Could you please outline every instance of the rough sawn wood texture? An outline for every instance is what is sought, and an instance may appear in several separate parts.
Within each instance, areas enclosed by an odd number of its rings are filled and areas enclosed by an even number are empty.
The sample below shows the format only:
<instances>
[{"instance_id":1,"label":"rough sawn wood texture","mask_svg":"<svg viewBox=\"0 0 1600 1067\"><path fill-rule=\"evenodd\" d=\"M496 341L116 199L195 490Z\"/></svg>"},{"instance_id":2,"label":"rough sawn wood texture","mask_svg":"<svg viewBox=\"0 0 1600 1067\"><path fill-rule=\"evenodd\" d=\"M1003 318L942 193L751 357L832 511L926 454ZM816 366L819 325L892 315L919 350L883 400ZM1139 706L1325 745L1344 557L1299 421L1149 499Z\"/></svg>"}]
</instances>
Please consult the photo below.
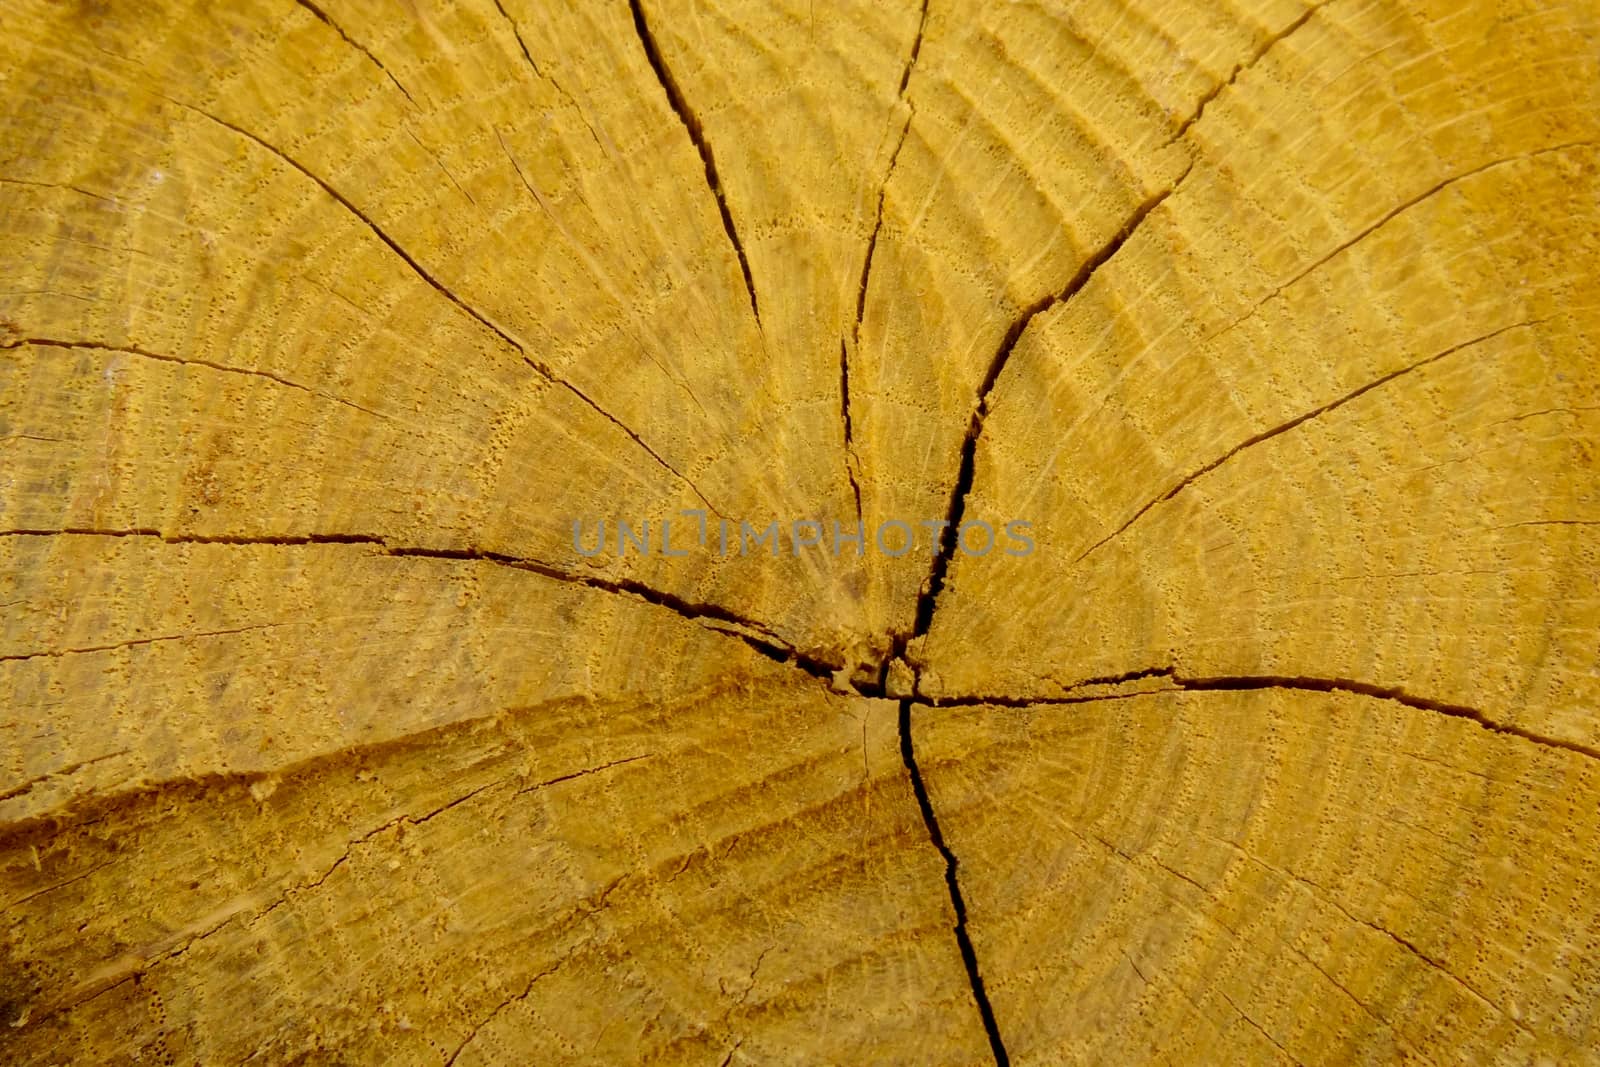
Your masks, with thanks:
<instances>
[{"instance_id":1,"label":"rough sawn wood texture","mask_svg":"<svg viewBox=\"0 0 1600 1067\"><path fill-rule=\"evenodd\" d=\"M9 1064L1600 1063L1600 7L1592 0L1236 0L4 0L0 34L0 1060ZM915 552L577 553L572 519L684 524L686 508L719 522L1031 522L1032 553L976 555L919 527Z\"/></svg>"}]
</instances>

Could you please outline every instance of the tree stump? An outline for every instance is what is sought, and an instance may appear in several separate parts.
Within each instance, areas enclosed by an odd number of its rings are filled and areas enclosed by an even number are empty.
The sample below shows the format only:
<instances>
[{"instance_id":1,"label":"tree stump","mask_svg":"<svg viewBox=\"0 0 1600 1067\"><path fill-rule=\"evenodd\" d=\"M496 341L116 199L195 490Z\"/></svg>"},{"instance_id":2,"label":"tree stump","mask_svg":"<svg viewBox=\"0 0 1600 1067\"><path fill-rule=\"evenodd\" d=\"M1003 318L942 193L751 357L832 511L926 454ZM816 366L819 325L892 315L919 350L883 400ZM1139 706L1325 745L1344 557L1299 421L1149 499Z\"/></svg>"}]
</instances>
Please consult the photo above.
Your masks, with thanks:
<instances>
[{"instance_id":1,"label":"tree stump","mask_svg":"<svg viewBox=\"0 0 1600 1067\"><path fill-rule=\"evenodd\" d=\"M1600 11L1591 0L1552 5L1336 0L1247 3L396 0L8 0L0 14L0 686L0 1058L9 1063L1600 1063L1600 988Z\"/></svg>"}]
</instances>

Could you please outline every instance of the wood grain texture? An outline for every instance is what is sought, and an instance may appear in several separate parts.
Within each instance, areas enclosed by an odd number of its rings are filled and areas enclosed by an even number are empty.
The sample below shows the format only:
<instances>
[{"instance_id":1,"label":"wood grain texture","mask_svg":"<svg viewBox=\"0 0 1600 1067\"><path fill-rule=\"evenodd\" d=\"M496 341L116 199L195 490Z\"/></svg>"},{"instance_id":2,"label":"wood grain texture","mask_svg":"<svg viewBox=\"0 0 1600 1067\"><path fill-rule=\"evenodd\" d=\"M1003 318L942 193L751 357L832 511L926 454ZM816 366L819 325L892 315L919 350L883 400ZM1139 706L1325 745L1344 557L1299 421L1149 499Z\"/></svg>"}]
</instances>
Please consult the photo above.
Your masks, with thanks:
<instances>
[{"instance_id":1,"label":"wood grain texture","mask_svg":"<svg viewBox=\"0 0 1600 1067\"><path fill-rule=\"evenodd\" d=\"M51 1063L1600 1063L1600 48L1595 2L744 0L10 0L0 12L0 1061ZM655 551L581 553L571 527L621 521L657 532ZM960 524L1028 522L1032 552L972 551ZM740 524L780 524L777 549L740 550ZM903 554L873 542L894 521L915 535ZM865 530L863 550L829 544L832 523ZM821 545L794 545L797 521L820 524Z\"/></svg>"}]
</instances>

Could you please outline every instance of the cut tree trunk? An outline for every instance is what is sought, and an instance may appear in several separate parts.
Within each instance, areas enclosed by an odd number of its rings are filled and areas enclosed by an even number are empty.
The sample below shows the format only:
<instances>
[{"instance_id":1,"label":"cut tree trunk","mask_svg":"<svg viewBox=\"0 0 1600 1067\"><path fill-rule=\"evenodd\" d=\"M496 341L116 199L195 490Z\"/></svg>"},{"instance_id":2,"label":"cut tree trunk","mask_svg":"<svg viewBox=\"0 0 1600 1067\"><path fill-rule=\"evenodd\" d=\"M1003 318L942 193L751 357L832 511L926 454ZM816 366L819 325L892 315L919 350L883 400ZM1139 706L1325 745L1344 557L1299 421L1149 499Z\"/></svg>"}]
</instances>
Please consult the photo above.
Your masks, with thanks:
<instances>
[{"instance_id":1,"label":"cut tree trunk","mask_svg":"<svg viewBox=\"0 0 1600 1067\"><path fill-rule=\"evenodd\" d=\"M739 0L4 0L0 28L0 1059L7 1063L1600 1063L1600 6L1358 0L1203 3Z\"/></svg>"}]
</instances>

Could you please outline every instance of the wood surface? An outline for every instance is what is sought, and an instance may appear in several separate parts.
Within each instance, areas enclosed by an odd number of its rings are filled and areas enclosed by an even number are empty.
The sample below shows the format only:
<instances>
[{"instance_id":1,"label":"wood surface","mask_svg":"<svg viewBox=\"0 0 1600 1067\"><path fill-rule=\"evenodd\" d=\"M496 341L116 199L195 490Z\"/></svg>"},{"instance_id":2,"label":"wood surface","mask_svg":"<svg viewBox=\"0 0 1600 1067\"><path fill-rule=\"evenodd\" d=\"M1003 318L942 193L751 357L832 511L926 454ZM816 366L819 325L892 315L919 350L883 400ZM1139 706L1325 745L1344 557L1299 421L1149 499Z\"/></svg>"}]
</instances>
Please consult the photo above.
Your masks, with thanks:
<instances>
[{"instance_id":1,"label":"wood surface","mask_svg":"<svg viewBox=\"0 0 1600 1067\"><path fill-rule=\"evenodd\" d=\"M0 41L0 1057L7 1064L1600 1064L1600 7L1592 0L457 0L3 0ZM1026 522L1030 551L971 551L960 524ZM652 551L622 551L618 523L655 531ZM890 552L873 535L900 521L916 543ZM778 522L772 550L739 539Z\"/></svg>"}]
</instances>

